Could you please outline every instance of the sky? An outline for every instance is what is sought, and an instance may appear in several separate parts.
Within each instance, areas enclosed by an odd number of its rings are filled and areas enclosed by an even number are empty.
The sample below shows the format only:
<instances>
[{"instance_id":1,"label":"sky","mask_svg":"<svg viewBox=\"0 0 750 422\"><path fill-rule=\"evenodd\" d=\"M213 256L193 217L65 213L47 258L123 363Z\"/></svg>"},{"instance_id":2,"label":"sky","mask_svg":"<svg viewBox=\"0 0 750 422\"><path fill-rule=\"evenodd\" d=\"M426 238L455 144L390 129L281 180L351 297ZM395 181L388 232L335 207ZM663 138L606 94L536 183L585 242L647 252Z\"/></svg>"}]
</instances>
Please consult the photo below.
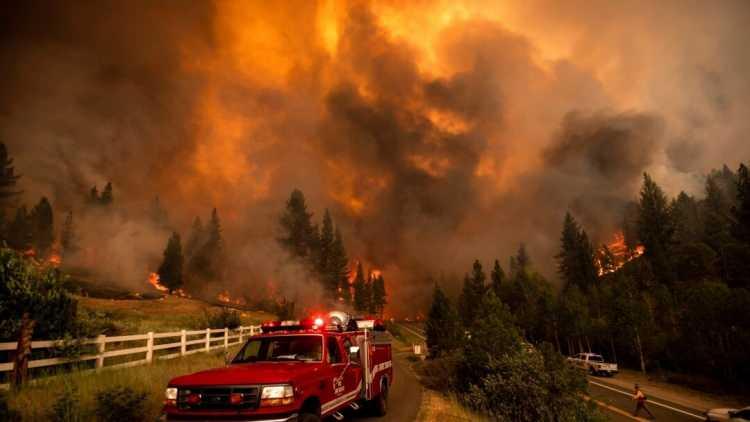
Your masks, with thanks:
<instances>
[{"instance_id":1,"label":"sky","mask_svg":"<svg viewBox=\"0 0 750 422\"><path fill-rule=\"evenodd\" d=\"M569 210L599 244L610 240L618 228L626 202L635 199L645 171L672 195L682 190L701 197L705 173L726 163L732 169L749 157L750 65L750 3L743 1L424 1L291 1L274 3L255 1L29 1L12 4L0 10L0 137L15 160L27 204L47 195L60 217L69 210L79 217L83 243L96 244L102 274L115 282L138 287L157 266L170 231L150 225L145 217L155 196L169 213L171 227L186 236L191 221L218 207L227 241L233 249L231 284L241 294L260 295L269 288L291 297L305 297L310 282L277 246L279 212L292 189L302 189L317 220L328 207L344 236L351 260L384 271L392 313L406 312L427 300L423 293L431 277L449 280L462 277L476 258L488 265L497 257L503 266L523 241L536 267L555 282L554 260L564 213ZM112 181L120 213L105 218L85 214L85 198L92 186Z\"/></svg>"}]
</instances>

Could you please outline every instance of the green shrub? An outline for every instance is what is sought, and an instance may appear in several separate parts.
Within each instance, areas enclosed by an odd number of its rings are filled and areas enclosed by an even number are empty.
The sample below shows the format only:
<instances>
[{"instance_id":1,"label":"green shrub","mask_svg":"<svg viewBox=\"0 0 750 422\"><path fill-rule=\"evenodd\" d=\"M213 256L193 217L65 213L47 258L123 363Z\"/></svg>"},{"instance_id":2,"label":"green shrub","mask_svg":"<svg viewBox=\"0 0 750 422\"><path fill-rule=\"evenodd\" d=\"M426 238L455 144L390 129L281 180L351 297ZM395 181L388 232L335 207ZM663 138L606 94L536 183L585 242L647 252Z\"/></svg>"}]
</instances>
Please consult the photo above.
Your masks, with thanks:
<instances>
[{"instance_id":1,"label":"green shrub","mask_svg":"<svg viewBox=\"0 0 750 422\"><path fill-rule=\"evenodd\" d=\"M202 322L199 322L199 329L206 328L210 328L214 329L221 328L228 328L232 329L237 328L241 325L241 320L239 312L235 310L230 310L229 308L223 307L220 311L214 312L204 311L204 317Z\"/></svg>"},{"instance_id":2,"label":"green shrub","mask_svg":"<svg viewBox=\"0 0 750 422\"><path fill-rule=\"evenodd\" d=\"M117 386L98 392L95 398L96 405L95 410L96 415L101 421L112 422L132 422L143 421L146 416L147 393L143 391L137 391L131 387L123 386Z\"/></svg>"},{"instance_id":3,"label":"green shrub","mask_svg":"<svg viewBox=\"0 0 750 422\"><path fill-rule=\"evenodd\" d=\"M422 384L426 387L437 391L446 392L455 385L456 373L456 368L462 356L458 353L453 353L443 356L423 361L417 366L416 370Z\"/></svg>"},{"instance_id":4,"label":"green shrub","mask_svg":"<svg viewBox=\"0 0 750 422\"><path fill-rule=\"evenodd\" d=\"M83 422L85 419L82 415L80 407L80 397L75 386L66 383L62 394L52 406L50 411L49 420L55 422Z\"/></svg>"}]
</instances>

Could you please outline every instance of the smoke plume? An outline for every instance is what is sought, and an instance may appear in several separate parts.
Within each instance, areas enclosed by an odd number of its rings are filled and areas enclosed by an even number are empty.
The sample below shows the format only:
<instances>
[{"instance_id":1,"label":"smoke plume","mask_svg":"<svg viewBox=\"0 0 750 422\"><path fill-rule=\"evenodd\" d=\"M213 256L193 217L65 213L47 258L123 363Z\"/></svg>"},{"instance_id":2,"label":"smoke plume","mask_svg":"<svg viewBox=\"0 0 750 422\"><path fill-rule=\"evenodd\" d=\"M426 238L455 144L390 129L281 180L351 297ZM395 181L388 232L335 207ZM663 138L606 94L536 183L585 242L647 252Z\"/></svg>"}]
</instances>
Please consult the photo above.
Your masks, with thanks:
<instances>
[{"instance_id":1,"label":"smoke plume","mask_svg":"<svg viewBox=\"0 0 750 422\"><path fill-rule=\"evenodd\" d=\"M390 296L389 312L407 314L424 301L428 275L462 275L474 259L505 261L525 241L537 268L554 280L554 256L564 212L570 210L598 242L608 240L621 218L625 201L636 196L642 173L648 170L668 192L700 193L702 174L726 162L732 167L750 155L748 112L750 108L749 56L743 52L750 35L750 11L747 2L559 2L540 0L502 4L489 1L342 2L331 0L287 2L270 7L264 2L105 1L25 2L5 6L0 14L0 63L6 71L0 85L0 137L16 160L26 203L48 195L59 215L72 209L87 243L99 242L108 259L91 259L109 279L137 288L156 267L171 228L186 236L191 220L217 206L232 253L229 276L234 288L252 296L277 291L294 299L310 291L306 272L290 263L276 243L278 216L291 189L301 188L318 219L327 207L342 230L350 257L383 270ZM91 186L113 181L117 216L87 215L85 202ZM149 206L157 195L170 217L166 228L149 221Z\"/></svg>"}]
</instances>

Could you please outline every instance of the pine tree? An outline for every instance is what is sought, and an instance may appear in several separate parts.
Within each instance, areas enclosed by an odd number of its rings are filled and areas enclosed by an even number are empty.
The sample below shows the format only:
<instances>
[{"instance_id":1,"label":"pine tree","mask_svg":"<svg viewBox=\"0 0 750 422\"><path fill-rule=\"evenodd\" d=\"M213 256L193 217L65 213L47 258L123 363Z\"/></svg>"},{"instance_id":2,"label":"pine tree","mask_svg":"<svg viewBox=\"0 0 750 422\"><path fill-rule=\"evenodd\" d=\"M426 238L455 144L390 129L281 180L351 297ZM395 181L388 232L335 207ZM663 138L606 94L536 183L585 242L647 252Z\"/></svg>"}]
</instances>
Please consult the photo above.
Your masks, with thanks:
<instances>
[{"instance_id":1,"label":"pine tree","mask_svg":"<svg viewBox=\"0 0 750 422\"><path fill-rule=\"evenodd\" d=\"M63 256L68 256L78 252L78 245L73 216L72 211L69 211L64 221L60 236L60 240Z\"/></svg>"},{"instance_id":2,"label":"pine tree","mask_svg":"<svg viewBox=\"0 0 750 422\"><path fill-rule=\"evenodd\" d=\"M205 281L220 281L223 279L225 255L224 245L221 226L217 210L214 208L212 212L211 218L205 230L205 240L194 253L189 262L190 272Z\"/></svg>"},{"instance_id":3,"label":"pine tree","mask_svg":"<svg viewBox=\"0 0 750 422\"><path fill-rule=\"evenodd\" d=\"M486 277L484 273L480 262L476 260L473 265L471 276L466 275L461 295L459 299L459 312L465 327L469 327L474 321L478 312L478 307L481 303L481 299L485 294L487 289L485 285Z\"/></svg>"},{"instance_id":4,"label":"pine tree","mask_svg":"<svg viewBox=\"0 0 750 422\"><path fill-rule=\"evenodd\" d=\"M325 276L328 281L327 285L333 290L335 299L342 298L346 301L350 301L349 288L348 284L350 272L348 266L349 265L348 258L340 232L337 227L334 232L334 238L330 248L330 252L327 261L327 267L325 271Z\"/></svg>"},{"instance_id":5,"label":"pine tree","mask_svg":"<svg viewBox=\"0 0 750 422\"><path fill-rule=\"evenodd\" d=\"M113 187L111 182L108 182L105 187L105 188L102 192L100 199L100 204L106 206L112 204L114 198L113 195Z\"/></svg>"},{"instance_id":6,"label":"pine tree","mask_svg":"<svg viewBox=\"0 0 750 422\"><path fill-rule=\"evenodd\" d=\"M366 307L368 315L375 315L376 311L374 300L374 285L376 277L371 271L369 276L366 280L366 286L365 297L367 302Z\"/></svg>"},{"instance_id":7,"label":"pine tree","mask_svg":"<svg viewBox=\"0 0 750 422\"><path fill-rule=\"evenodd\" d=\"M425 326L426 342L430 358L434 358L442 356L456 349L460 346L461 330L458 314L448 298L437 283L435 284L432 302Z\"/></svg>"},{"instance_id":8,"label":"pine tree","mask_svg":"<svg viewBox=\"0 0 750 422\"><path fill-rule=\"evenodd\" d=\"M644 182L641 188L637 222L638 230L638 235L645 248L644 255L652 265L654 273L659 280L666 283L672 283L674 276L668 254L673 241L674 227L667 198L661 189L651 178L648 174L644 172Z\"/></svg>"},{"instance_id":9,"label":"pine tree","mask_svg":"<svg viewBox=\"0 0 750 422\"><path fill-rule=\"evenodd\" d=\"M308 257L314 253L312 246L315 242L316 233L311 222L312 214L308 212L304 194L296 188L291 194L287 202L285 211L279 220L283 234L278 240L282 247L289 252L292 256L301 258Z\"/></svg>"},{"instance_id":10,"label":"pine tree","mask_svg":"<svg viewBox=\"0 0 750 422\"><path fill-rule=\"evenodd\" d=\"M562 233L560 241L560 251L556 256L558 263L558 273L561 277L564 283L565 288L575 285L581 285L580 279L581 275L580 263L581 261L579 257L580 253L580 227L570 213L566 213L564 220Z\"/></svg>"},{"instance_id":11,"label":"pine tree","mask_svg":"<svg viewBox=\"0 0 750 422\"><path fill-rule=\"evenodd\" d=\"M354 307L355 311L360 312L366 312L368 307L369 301L367 296L368 292L364 272L360 261L357 265L355 278L353 286L354 292Z\"/></svg>"},{"instance_id":12,"label":"pine tree","mask_svg":"<svg viewBox=\"0 0 750 422\"><path fill-rule=\"evenodd\" d=\"M338 294L339 283L340 281L335 273L331 274L326 271L332 266L328 262L333 259L334 229L332 220L329 212L326 208L324 215L322 226L320 233L318 245L318 253L316 267L318 273L323 280L325 286L331 297L336 298Z\"/></svg>"},{"instance_id":13,"label":"pine tree","mask_svg":"<svg viewBox=\"0 0 750 422\"><path fill-rule=\"evenodd\" d=\"M732 227L732 234L735 239L750 246L750 175L747 167L744 163L740 165L737 174L737 204L732 209L732 213L734 221Z\"/></svg>"},{"instance_id":14,"label":"pine tree","mask_svg":"<svg viewBox=\"0 0 750 422\"><path fill-rule=\"evenodd\" d=\"M383 276L380 274L373 280L372 289L372 298L374 313L382 316L384 308L387 303L387 295Z\"/></svg>"},{"instance_id":15,"label":"pine tree","mask_svg":"<svg viewBox=\"0 0 750 422\"><path fill-rule=\"evenodd\" d=\"M491 273L491 285L492 289L498 297L501 297L501 291L506 280L506 276L504 271L500 265L498 260L495 260L493 269Z\"/></svg>"},{"instance_id":16,"label":"pine tree","mask_svg":"<svg viewBox=\"0 0 750 422\"><path fill-rule=\"evenodd\" d=\"M531 265L531 261L526 249L525 244L521 243L515 258L515 262L517 266L519 271L522 272L527 271Z\"/></svg>"},{"instance_id":17,"label":"pine tree","mask_svg":"<svg viewBox=\"0 0 750 422\"><path fill-rule=\"evenodd\" d=\"M25 206L21 206L16 211L15 217L8 227L6 236L8 244L10 247L19 251L26 251L31 247L32 241L32 228L29 220L29 216Z\"/></svg>"},{"instance_id":18,"label":"pine tree","mask_svg":"<svg viewBox=\"0 0 750 422\"><path fill-rule=\"evenodd\" d=\"M164 258L158 270L159 278L160 283L166 287L172 292L182 287L183 283L183 263L184 261L180 237L176 231L172 235L169 239L163 254Z\"/></svg>"},{"instance_id":19,"label":"pine tree","mask_svg":"<svg viewBox=\"0 0 750 422\"><path fill-rule=\"evenodd\" d=\"M7 149L4 143L0 142L0 208L4 208L13 204L14 199L18 197L23 192L15 189L16 184L21 175L15 175L13 164L13 159L9 157Z\"/></svg>"},{"instance_id":20,"label":"pine tree","mask_svg":"<svg viewBox=\"0 0 750 422\"><path fill-rule=\"evenodd\" d=\"M714 176L706 179L706 197L703 203L704 207L704 239L705 243L712 247L717 253L721 252L723 246L731 241L731 233L730 210L729 199L725 195Z\"/></svg>"},{"instance_id":21,"label":"pine tree","mask_svg":"<svg viewBox=\"0 0 750 422\"><path fill-rule=\"evenodd\" d=\"M37 205L33 209L30 216L32 243L36 251L38 256L42 257L47 255L51 248L54 241L54 235L53 212L50 204L46 197L43 197Z\"/></svg>"}]
</instances>

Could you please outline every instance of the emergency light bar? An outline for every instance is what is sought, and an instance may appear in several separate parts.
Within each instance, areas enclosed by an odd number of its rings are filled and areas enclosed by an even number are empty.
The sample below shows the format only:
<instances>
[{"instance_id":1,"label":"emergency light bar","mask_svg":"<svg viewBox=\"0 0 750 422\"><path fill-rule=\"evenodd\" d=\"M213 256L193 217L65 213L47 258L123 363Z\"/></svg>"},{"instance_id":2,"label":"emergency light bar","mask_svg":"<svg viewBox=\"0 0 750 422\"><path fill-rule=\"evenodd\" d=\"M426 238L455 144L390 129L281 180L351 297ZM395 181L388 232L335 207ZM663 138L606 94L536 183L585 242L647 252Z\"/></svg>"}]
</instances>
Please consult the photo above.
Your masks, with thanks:
<instances>
[{"instance_id":1,"label":"emergency light bar","mask_svg":"<svg viewBox=\"0 0 750 422\"><path fill-rule=\"evenodd\" d=\"M301 320L267 321L260 326L263 333L282 331L316 330L323 329L329 331L354 331L364 329L378 331L385 331L385 327L382 320L378 319L353 318L344 312L334 311L325 316L317 316Z\"/></svg>"}]
</instances>

